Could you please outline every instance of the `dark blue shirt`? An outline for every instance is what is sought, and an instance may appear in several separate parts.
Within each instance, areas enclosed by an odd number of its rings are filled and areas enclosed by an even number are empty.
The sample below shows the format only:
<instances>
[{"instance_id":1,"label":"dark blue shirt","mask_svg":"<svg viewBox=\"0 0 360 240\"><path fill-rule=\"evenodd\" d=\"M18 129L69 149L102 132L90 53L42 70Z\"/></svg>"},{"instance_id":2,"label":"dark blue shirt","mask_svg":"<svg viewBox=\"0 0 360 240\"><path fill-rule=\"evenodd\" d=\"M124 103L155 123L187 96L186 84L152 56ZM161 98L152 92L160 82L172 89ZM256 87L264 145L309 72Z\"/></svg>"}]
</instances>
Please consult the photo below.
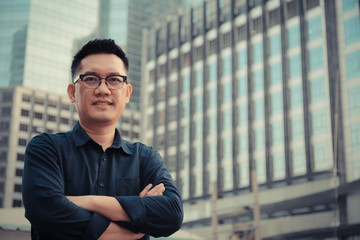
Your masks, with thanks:
<instances>
[{"instance_id":1,"label":"dark blue shirt","mask_svg":"<svg viewBox=\"0 0 360 240\"><path fill-rule=\"evenodd\" d=\"M99 195L114 196L119 202L131 219L131 223L117 222L122 226L135 232L140 232L147 235L142 239L149 239L148 235L156 237L170 235L180 228L183 217L182 203L180 195L160 155L152 148L140 143L132 143L122 139L118 131L116 130L113 144L104 152L101 146L90 138L77 122L72 131L64 133L52 134L42 134L35 137L28 144L25 155L25 162L23 178L23 198L25 209L25 215L32 225L32 231L33 239L98 239L109 225L110 220L96 213L90 212L76 205L67 199L66 196L89 195ZM150 183L156 185L162 182L166 189L162 196L146 197L142 198L138 196L142 189Z\"/></svg>"}]
</instances>

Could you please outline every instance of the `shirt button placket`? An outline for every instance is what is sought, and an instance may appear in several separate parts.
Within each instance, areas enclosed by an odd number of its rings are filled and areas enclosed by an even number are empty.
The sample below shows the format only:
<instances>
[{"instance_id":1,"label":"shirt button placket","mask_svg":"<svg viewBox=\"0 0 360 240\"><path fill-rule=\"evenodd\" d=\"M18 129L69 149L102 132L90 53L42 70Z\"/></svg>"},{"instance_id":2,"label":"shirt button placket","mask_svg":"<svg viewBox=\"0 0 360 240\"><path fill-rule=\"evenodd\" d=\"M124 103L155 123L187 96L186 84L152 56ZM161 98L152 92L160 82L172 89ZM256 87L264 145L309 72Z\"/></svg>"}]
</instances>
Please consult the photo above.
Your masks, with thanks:
<instances>
[{"instance_id":1,"label":"shirt button placket","mask_svg":"<svg viewBox=\"0 0 360 240\"><path fill-rule=\"evenodd\" d=\"M106 155L104 152L101 158L102 160L101 162L100 160L99 177L99 194L106 194L105 185L106 168L107 160Z\"/></svg>"}]
</instances>

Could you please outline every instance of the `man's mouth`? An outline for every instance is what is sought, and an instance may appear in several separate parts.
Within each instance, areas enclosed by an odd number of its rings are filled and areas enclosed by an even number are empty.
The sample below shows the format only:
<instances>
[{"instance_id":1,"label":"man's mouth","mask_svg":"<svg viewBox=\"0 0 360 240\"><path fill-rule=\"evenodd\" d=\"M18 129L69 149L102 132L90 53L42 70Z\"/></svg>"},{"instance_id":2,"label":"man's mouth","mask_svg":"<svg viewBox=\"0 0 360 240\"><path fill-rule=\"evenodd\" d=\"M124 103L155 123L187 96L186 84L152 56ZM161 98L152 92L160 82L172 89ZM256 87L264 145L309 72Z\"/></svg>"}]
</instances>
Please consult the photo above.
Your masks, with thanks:
<instances>
[{"instance_id":1,"label":"man's mouth","mask_svg":"<svg viewBox=\"0 0 360 240\"><path fill-rule=\"evenodd\" d=\"M98 105L103 106L114 105L110 102L96 102L94 103L92 104L94 105Z\"/></svg>"}]
</instances>

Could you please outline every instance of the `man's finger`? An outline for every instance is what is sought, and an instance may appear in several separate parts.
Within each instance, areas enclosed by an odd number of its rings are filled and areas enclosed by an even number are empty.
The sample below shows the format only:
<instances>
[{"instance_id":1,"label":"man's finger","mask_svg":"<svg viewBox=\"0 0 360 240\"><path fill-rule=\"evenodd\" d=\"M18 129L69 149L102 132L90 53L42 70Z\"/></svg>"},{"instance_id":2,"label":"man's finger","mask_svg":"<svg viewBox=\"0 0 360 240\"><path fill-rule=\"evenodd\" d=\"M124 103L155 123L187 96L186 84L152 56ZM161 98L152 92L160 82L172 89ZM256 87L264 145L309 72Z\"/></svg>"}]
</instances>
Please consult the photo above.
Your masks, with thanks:
<instances>
[{"instance_id":1,"label":"man's finger","mask_svg":"<svg viewBox=\"0 0 360 240\"><path fill-rule=\"evenodd\" d=\"M152 185L151 183L147 185L142 191L143 192L140 192L139 196L142 197L146 196L150 189L151 189Z\"/></svg>"},{"instance_id":2,"label":"man's finger","mask_svg":"<svg viewBox=\"0 0 360 240\"><path fill-rule=\"evenodd\" d=\"M162 194L165 190L165 188L163 184L162 183L157 185L146 194L144 195L147 196L156 196L160 195L160 193Z\"/></svg>"}]
</instances>

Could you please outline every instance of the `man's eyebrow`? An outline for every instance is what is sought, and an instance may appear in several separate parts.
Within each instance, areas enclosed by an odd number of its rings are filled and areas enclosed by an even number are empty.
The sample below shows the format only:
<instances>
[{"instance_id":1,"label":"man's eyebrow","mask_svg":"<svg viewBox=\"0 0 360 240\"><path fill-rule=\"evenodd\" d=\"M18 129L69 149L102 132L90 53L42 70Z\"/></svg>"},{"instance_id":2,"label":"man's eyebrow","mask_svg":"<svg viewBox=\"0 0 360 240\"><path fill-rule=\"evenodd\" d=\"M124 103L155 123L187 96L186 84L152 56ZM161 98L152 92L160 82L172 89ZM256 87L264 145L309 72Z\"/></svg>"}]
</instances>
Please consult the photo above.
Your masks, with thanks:
<instances>
[{"instance_id":1,"label":"man's eyebrow","mask_svg":"<svg viewBox=\"0 0 360 240\"><path fill-rule=\"evenodd\" d=\"M98 73L94 72L87 71L83 74L89 74L98 75Z\"/></svg>"}]
</instances>

